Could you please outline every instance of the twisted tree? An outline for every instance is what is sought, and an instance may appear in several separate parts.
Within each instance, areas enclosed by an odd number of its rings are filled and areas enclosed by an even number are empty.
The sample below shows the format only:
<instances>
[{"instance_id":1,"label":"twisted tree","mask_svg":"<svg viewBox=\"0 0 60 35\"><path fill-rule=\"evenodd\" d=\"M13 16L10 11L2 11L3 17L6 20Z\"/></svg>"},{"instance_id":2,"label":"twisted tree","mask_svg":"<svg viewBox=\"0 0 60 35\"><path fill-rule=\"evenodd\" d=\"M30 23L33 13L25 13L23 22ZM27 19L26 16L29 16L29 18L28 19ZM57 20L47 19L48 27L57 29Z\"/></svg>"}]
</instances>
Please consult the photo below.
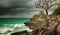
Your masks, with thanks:
<instances>
[{"instance_id":1,"label":"twisted tree","mask_svg":"<svg viewBox=\"0 0 60 35\"><path fill-rule=\"evenodd\" d=\"M46 15L48 15L48 10L52 7L56 5L59 5L60 0L38 0L34 1L34 6L37 8L41 8L45 10L46 11Z\"/></svg>"}]
</instances>

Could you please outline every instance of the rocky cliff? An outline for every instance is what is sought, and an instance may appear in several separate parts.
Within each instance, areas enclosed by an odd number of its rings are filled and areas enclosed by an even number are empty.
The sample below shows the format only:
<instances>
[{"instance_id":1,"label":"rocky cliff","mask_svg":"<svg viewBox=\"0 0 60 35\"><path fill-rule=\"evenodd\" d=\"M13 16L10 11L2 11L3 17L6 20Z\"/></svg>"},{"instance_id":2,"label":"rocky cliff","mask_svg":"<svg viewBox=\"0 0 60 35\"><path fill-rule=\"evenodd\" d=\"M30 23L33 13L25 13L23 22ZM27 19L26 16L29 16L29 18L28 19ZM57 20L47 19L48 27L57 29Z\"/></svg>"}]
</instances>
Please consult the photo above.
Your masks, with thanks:
<instances>
[{"instance_id":1,"label":"rocky cliff","mask_svg":"<svg viewBox=\"0 0 60 35\"><path fill-rule=\"evenodd\" d=\"M54 13L52 13L56 15L53 16L51 18L48 14L48 16L45 15L47 14L41 13L35 15L31 18L30 19L30 20L24 23L25 25L29 27L29 28L33 30L32 32L23 31L21 32L12 33L11 35L60 35L60 14L56 13L58 14L56 14L55 13L56 11L57 10L60 11L60 10L57 9L56 9Z\"/></svg>"}]
</instances>

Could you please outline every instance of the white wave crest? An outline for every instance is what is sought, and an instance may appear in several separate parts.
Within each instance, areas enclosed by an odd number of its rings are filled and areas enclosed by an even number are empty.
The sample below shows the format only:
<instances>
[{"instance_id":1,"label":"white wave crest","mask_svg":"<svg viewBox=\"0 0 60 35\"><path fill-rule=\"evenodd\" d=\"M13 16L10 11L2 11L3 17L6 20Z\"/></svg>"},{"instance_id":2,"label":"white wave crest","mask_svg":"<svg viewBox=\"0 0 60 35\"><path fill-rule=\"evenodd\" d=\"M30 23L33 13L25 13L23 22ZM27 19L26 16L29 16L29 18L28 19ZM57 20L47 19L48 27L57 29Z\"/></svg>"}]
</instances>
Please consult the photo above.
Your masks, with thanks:
<instances>
[{"instance_id":1,"label":"white wave crest","mask_svg":"<svg viewBox=\"0 0 60 35\"><path fill-rule=\"evenodd\" d=\"M29 29L29 27L28 27L23 24L5 24L5 27L0 28L0 35L1 35L4 34L2 35L8 34L12 34L10 33L17 32L27 30L29 32L33 30Z\"/></svg>"}]
</instances>

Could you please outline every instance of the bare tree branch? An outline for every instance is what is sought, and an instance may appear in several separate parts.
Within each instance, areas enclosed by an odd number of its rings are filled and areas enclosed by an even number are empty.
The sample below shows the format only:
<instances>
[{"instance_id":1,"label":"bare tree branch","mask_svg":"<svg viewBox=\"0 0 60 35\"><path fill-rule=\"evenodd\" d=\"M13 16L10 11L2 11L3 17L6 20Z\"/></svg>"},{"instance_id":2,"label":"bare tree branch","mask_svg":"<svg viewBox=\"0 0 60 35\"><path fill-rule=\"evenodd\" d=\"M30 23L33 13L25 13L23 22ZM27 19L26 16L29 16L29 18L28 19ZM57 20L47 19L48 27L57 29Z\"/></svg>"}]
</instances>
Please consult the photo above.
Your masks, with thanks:
<instances>
[{"instance_id":1,"label":"bare tree branch","mask_svg":"<svg viewBox=\"0 0 60 35\"><path fill-rule=\"evenodd\" d=\"M38 0L38 3L34 2L34 3L36 7L37 8L41 8L46 9L42 6L45 4L41 5L40 6L41 2L40 4Z\"/></svg>"},{"instance_id":2,"label":"bare tree branch","mask_svg":"<svg viewBox=\"0 0 60 35\"><path fill-rule=\"evenodd\" d=\"M51 5L48 9L55 5L57 5L57 3L56 3L52 5Z\"/></svg>"},{"instance_id":3,"label":"bare tree branch","mask_svg":"<svg viewBox=\"0 0 60 35\"><path fill-rule=\"evenodd\" d=\"M43 8L48 14L48 9L55 5L58 5L60 3L58 1L60 0L38 0L34 2L35 7L38 8Z\"/></svg>"}]
</instances>

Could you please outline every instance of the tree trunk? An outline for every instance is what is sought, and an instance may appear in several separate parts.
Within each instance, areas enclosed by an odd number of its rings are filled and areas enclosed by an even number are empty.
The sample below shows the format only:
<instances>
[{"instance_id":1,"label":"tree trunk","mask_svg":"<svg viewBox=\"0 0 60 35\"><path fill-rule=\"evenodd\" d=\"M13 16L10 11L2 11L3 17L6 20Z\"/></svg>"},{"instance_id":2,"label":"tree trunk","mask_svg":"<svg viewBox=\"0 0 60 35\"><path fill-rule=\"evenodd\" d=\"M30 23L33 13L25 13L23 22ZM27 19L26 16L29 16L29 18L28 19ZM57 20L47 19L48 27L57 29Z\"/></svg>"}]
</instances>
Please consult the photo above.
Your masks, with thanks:
<instances>
[{"instance_id":1,"label":"tree trunk","mask_svg":"<svg viewBox=\"0 0 60 35\"><path fill-rule=\"evenodd\" d=\"M46 8L45 12L46 10L46 15L48 15L48 10Z\"/></svg>"},{"instance_id":2,"label":"tree trunk","mask_svg":"<svg viewBox=\"0 0 60 35\"><path fill-rule=\"evenodd\" d=\"M46 18L47 25L46 23L47 29L49 25L48 23L49 23L47 19L47 17ZM46 13L46 16L49 16L48 15L48 9L45 9Z\"/></svg>"}]
</instances>

